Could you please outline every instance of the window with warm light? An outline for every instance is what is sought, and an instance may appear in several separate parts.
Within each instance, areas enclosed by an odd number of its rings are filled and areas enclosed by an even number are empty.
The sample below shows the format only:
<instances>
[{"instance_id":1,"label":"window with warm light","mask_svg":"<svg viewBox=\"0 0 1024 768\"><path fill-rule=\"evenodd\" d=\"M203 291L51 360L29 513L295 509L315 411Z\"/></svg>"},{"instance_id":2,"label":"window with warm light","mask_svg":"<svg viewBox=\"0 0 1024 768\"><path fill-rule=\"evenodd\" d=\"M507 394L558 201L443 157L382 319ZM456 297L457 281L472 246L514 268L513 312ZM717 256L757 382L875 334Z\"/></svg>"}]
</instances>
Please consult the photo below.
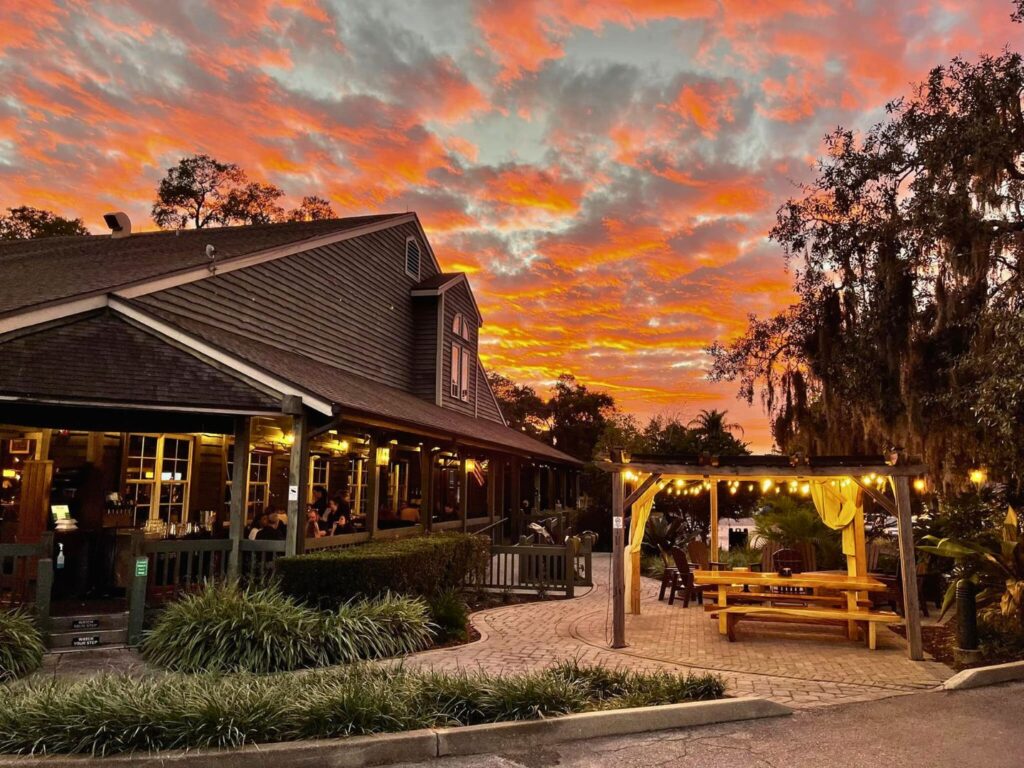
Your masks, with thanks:
<instances>
[{"instance_id":1,"label":"window with warm light","mask_svg":"<svg viewBox=\"0 0 1024 768\"><path fill-rule=\"evenodd\" d=\"M130 434L127 441L124 472L126 495L135 502L135 524L140 525L150 522L179 523L187 521L193 443L192 438L185 435L164 435Z\"/></svg>"}]
</instances>

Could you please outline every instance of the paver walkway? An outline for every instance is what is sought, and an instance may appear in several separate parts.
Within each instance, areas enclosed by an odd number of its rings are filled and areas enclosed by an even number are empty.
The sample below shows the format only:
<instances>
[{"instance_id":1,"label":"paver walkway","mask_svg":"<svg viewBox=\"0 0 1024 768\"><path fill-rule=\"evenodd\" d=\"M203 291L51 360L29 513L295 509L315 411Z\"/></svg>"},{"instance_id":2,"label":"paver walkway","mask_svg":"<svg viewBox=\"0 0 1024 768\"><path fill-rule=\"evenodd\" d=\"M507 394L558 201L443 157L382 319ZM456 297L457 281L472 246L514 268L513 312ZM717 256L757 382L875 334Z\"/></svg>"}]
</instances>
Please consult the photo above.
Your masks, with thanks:
<instances>
[{"instance_id":1,"label":"paver walkway","mask_svg":"<svg viewBox=\"0 0 1024 768\"><path fill-rule=\"evenodd\" d=\"M867 701L934 688L953 672L946 666L933 661L917 662L907 659L904 639L887 630L879 631L879 651L869 651L861 644L849 641L840 628L815 628L749 623L740 625L740 642L730 643L717 632L717 624L698 606L684 607L657 601L658 582L643 579L642 616L627 616L626 634L629 648L610 650L609 555L594 555L595 586L574 600L556 600L503 607L474 614L473 623L483 638L474 644L416 654L405 661L406 665L444 669L482 669L492 672L512 672L569 659L644 670L711 671L722 674L732 695L756 694L798 708L857 701Z\"/></svg>"}]
</instances>

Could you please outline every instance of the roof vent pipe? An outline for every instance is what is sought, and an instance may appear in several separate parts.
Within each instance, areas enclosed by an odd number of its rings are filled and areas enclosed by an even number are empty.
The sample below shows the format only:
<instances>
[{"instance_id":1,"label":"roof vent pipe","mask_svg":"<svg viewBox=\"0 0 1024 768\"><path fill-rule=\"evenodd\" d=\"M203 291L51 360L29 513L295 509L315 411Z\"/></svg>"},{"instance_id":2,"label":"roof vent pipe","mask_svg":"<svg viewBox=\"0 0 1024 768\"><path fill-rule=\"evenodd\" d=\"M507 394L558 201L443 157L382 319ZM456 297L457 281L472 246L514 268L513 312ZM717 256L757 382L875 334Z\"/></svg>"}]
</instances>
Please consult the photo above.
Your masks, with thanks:
<instances>
[{"instance_id":1,"label":"roof vent pipe","mask_svg":"<svg viewBox=\"0 0 1024 768\"><path fill-rule=\"evenodd\" d=\"M123 212L104 213L104 220L106 224L111 231L111 237L115 239L128 237L131 233L131 221L127 214Z\"/></svg>"}]
</instances>

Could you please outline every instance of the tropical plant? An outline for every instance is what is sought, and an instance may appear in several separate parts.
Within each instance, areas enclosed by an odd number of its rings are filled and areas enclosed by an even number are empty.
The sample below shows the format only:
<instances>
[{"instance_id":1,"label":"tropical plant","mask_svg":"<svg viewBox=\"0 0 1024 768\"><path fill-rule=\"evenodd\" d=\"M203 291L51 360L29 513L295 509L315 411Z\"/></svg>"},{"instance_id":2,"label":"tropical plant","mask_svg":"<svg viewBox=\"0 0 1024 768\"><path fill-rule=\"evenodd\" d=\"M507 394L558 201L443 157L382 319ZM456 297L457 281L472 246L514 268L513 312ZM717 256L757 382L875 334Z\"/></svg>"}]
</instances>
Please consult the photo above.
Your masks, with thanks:
<instances>
[{"instance_id":1,"label":"tropical plant","mask_svg":"<svg viewBox=\"0 0 1024 768\"><path fill-rule=\"evenodd\" d=\"M1024 539L1017 513L1010 506L997 539L985 541L965 541L926 535L918 549L931 554L955 559L957 575L970 581L981 589L976 598L979 608L998 605L1001 616L1015 620L1020 628L1024 630ZM941 612L945 612L954 604L957 579L953 578L945 596Z\"/></svg>"},{"instance_id":2,"label":"tropical plant","mask_svg":"<svg viewBox=\"0 0 1024 768\"><path fill-rule=\"evenodd\" d=\"M767 500L764 507L755 517L755 531L760 537L778 542L787 547L795 548L805 544L819 544L834 536L835 532L828 528L810 504L800 502L786 494L780 494Z\"/></svg>"},{"instance_id":3,"label":"tropical plant","mask_svg":"<svg viewBox=\"0 0 1024 768\"><path fill-rule=\"evenodd\" d=\"M340 606L336 611L322 612L301 604L272 585L242 587L234 583L210 583L199 592L173 602L161 613L152 630L145 635L141 648L142 656L153 665L180 672L243 672L266 673L332 665L414 652L429 645L431 635L427 607L422 601L390 595Z\"/></svg>"},{"instance_id":4,"label":"tropical plant","mask_svg":"<svg viewBox=\"0 0 1024 768\"><path fill-rule=\"evenodd\" d=\"M682 537L683 519L678 517L655 512L649 516L644 533L644 543L655 553L666 552L684 542Z\"/></svg>"},{"instance_id":5,"label":"tropical plant","mask_svg":"<svg viewBox=\"0 0 1024 768\"><path fill-rule=\"evenodd\" d=\"M41 635L31 616L22 610L10 611L0 610L0 682L10 680L33 672L41 665L45 649Z\"/></svg>"},{"instance_id":6,"label":"tropical plant","mask_svg":"<svg viewBox=\"0 0 1024 768\"><path fill-rule=\"evenodd\" d=\"M763 549L759 547L747 545L747 546L731 548L727 550L719 550L719 555L716 561L725 563L731 567L750 567L762 563L763 555Z\"/></svg>"}]
</instances>

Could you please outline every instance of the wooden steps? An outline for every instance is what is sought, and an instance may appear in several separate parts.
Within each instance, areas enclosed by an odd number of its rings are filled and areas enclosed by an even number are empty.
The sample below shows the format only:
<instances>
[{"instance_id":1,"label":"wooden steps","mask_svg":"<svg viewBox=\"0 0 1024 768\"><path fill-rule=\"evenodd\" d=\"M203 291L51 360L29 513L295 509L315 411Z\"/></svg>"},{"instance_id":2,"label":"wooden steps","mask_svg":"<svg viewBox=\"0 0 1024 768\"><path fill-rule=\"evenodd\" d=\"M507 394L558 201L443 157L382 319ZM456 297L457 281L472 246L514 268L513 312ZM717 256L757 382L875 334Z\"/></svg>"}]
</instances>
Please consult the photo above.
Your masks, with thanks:
<instances>
[{"instance_id":1,"label":"wooden steps","mask_svg":"<svg viewBox=\"0 0 1024 768\"><path fill-rule=\"evenodd\" d=\"M49 623L49 631L47 639L48 648L52 651L59 652L96 648L108 648L123 647L127 645L128 619L128 612L94 613L51 617Z\"/></svg>"}]
</instances>

